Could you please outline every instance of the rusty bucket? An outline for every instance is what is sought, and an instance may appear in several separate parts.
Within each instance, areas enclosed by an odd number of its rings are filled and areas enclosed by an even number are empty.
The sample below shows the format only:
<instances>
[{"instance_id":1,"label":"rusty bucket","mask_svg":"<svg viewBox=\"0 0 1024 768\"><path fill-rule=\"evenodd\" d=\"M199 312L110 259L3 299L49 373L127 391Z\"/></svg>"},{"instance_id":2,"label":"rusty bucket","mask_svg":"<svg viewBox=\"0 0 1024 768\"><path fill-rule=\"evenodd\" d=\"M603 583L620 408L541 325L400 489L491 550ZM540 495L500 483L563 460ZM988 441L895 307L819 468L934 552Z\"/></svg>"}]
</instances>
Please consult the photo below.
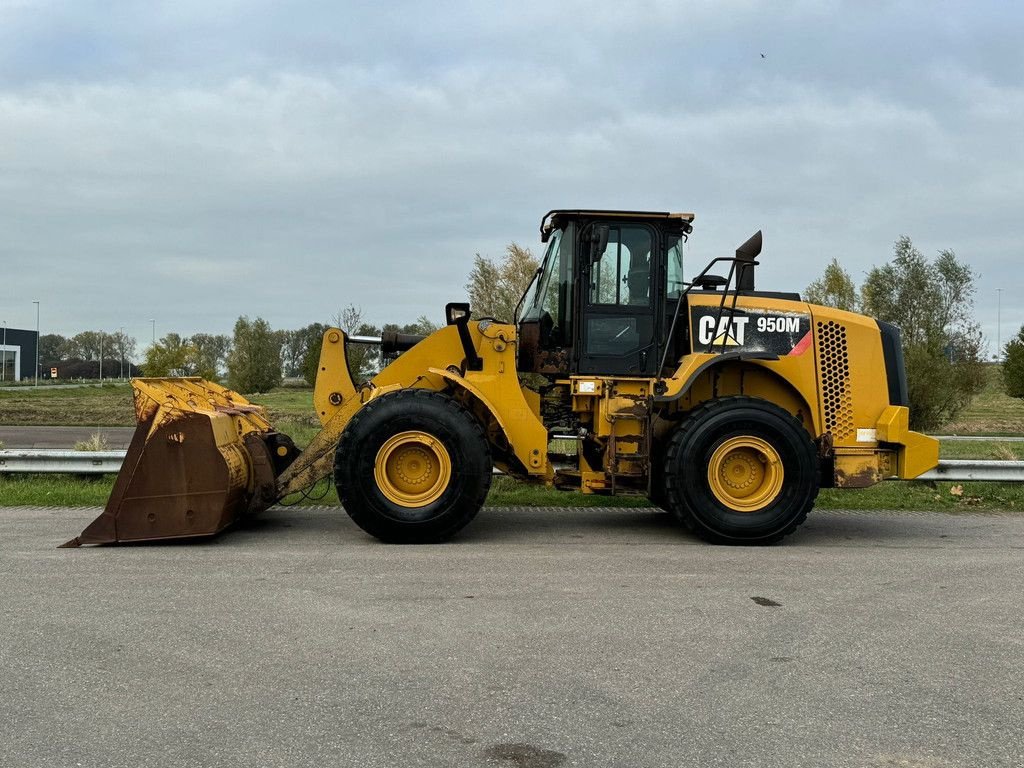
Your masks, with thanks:
<instances>
[{"instance_id":1,"label":"rusty bucket","mask_svg":"<svg viewBox=\"0 0 1024 768\"><path fill-rule=\"evenodd\" d=\"M62 546L156 541L216 535L246 515L256 514L275 502L276 476L299 454L288 437L272 430L264 411L235 392L200 378L148 378L133 380L134 402L138 425L105 509L81 534Z\"/></svg>"}]
</instances>

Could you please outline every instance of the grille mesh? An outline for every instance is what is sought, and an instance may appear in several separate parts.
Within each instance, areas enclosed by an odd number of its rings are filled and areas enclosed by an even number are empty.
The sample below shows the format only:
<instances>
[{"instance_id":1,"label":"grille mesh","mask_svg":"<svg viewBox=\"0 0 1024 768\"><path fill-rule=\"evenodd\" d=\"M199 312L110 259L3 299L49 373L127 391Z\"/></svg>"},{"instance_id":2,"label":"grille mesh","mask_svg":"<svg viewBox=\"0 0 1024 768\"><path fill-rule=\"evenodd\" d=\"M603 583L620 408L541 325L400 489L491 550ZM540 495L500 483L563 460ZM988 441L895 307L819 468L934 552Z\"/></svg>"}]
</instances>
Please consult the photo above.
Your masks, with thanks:
<instances>
[{"instance_id":1,"label":"grille mesh","mask_svg":"<svg viewBox=\"0 0 1024 768\"><path fill-rule=\"evenodd\" d=\"M817 323L818 346L820 354L820 372L826 431L831 432L835 440L844 440L854 433L846 328L841 324L830 320Z\"/></svg>"}]
</instances>

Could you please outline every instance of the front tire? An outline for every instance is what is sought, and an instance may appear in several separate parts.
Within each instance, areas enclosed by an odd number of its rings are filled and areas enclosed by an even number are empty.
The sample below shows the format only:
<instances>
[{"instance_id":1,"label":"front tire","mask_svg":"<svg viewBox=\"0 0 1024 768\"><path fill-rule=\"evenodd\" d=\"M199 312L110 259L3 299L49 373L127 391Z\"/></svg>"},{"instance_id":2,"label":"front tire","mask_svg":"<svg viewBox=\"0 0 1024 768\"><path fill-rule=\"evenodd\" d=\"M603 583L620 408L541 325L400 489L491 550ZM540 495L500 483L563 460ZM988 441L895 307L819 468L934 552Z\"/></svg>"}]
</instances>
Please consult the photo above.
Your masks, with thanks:
<instances>
[{"instance_id":1,"label":"front tire","mask_svg":"<svg viewBox=\"0 0 1024 768\"><path fill-rule=\"evenodd\" d=\"M349 516L366 532L389 543L432 543L447 540L470 522L481 508L489 490L493 469L488 443L477 420L449 396L424 389L406 389L386 394L366 404L352 419L341 436L335 455L334 477L339 497Z\"/></svg>"},{"instance_id":2,"label":"front tire","mask_svg":"<svg viewBox=\"0 0 1024 768\"><path fill-rule=\"evenodd\" d=\"M819 472L815 445L799 419L770 402L749 397L726 397L697 407L680 426L669 442L665 466L665 490L671 512L690 530L712 543L743 544L771 544L791 533L806 519L819 490Z\"/></svg>"}]
</instances>

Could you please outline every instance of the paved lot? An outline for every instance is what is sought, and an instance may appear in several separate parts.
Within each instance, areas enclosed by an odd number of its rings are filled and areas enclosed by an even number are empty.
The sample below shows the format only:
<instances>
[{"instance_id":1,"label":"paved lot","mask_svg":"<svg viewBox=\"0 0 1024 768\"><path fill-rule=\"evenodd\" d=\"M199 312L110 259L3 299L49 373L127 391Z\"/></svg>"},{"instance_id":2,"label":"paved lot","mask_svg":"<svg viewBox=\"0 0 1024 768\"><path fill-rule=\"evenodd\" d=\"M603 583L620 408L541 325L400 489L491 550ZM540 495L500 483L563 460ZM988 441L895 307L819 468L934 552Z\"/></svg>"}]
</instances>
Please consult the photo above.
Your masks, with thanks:
<instances>
[{"instance_id":1,"label":"paved lot","mask_svg":"<svg viewBox=\"0 0 1024 768\"><path fill-rule=\"evenodd\" d=\"M1024 517L817 513L790 543L769 549L719 548L696 543L650 510L486 510L455 544L420 548L382 546L358 532L339 510L272 511L258 525L201 545L66 550L53 548L82 529L93 513L66 510L0 509L0 765L22 766L505 766L511 768L570 766L897 766L1024 766Z\"/></svg>"},{"instance_id":2,"label":"paved lot","mask_svg":"<svg viewBox=\"0 0 1024 768\"><path fill-rule=\"evenodd\" d=\"M40 426L22 427L0 426L0 440L6 448L45 448L72 449L76 442L88 440L96 433L102 434L107 441L111 450L127 449L135 429L134 427L96 427Z\"/></svg>"}]
</instances>

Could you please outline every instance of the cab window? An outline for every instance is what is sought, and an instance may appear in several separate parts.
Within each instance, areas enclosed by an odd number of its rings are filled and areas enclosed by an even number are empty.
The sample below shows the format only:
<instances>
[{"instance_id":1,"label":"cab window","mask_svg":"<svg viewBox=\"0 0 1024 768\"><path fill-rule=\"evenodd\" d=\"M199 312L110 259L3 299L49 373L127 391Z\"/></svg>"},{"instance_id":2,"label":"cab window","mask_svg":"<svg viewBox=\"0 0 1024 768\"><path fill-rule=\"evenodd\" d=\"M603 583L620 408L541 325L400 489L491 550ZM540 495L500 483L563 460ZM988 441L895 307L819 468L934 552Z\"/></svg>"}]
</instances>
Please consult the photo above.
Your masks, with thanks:
<instances>
[{"instance_id":1,"label":"cab window","mask_svg":"<svg viewBox=\"0 0 1024 768\"><path fill-rule=\"evenodd\" d=\"M649 305L651 300L651 259L652 239L650 231L646 227L611 226L606 247L602 255L592 266L588 301L592 304L615 305Z\"/></svg>"},{"instance_id":2,"label":"cab window","mask_svg":"<svg viewBox=\"0 0 1024 768\"><path fill-rule=\"evenodd\" d=\"M678 298L684 288L683 273L683 238L678 235L674 235L669 238L666 265L666 297L671 298Z\"/></svg>"}]
</instances>

